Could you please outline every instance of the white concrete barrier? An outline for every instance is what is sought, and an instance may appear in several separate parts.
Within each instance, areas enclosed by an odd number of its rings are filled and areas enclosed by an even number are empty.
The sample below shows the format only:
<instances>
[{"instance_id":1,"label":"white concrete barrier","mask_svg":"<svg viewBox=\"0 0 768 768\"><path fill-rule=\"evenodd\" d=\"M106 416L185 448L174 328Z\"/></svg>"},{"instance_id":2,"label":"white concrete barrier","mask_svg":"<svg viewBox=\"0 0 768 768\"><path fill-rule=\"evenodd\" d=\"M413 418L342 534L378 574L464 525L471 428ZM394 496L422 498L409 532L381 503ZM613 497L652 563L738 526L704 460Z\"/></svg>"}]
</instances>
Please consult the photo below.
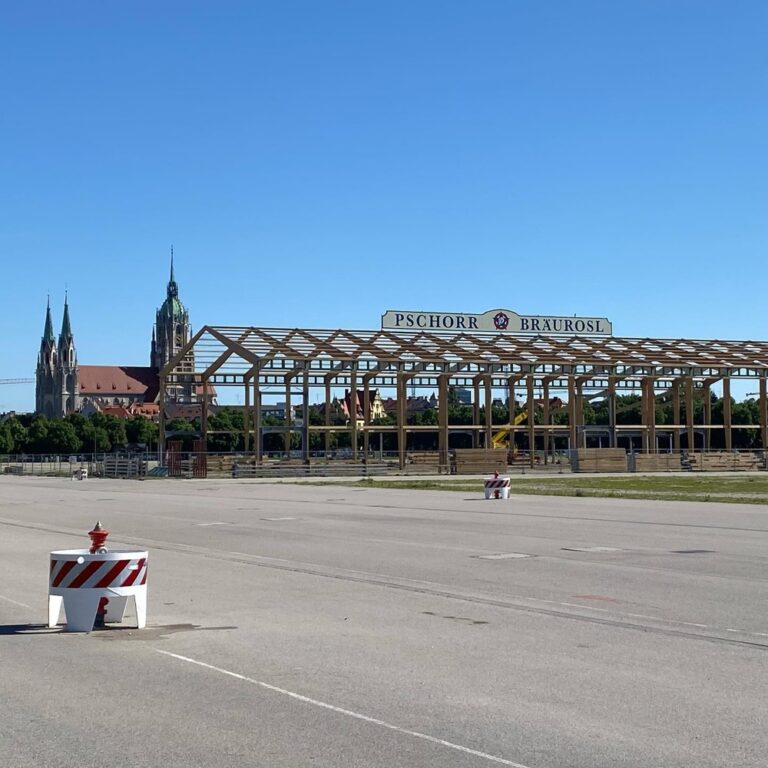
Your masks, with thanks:
<instances>
[{"instance_id":1,"label":"white concrete barrier","mask_svg":"<svg viewBox=\"0 0 768 768\"><path fill-rule=\"evenodd\" d=\"M492 478L485 480L484 487L485 499L498 498L508 499L509 495L510 483L509 477L501 477L497 475Z\"/></svg>"},{"instance_id":2,"label":"white concrete barrier","mask_svg":"<svg viewBox=\"0 0 768 768\"><path fill-rule=\"evenodd\" d=\"M107 622L122 622L128 598L134 599L138 629L146 627L147 578L148 552L142 551L116 550L92 553L88 549L56 550L50 553L48 615L48 627L57 626L62 602L66 618L66 631L77 632L91 632L99 614Z\"/></svg>"}]
</instances>

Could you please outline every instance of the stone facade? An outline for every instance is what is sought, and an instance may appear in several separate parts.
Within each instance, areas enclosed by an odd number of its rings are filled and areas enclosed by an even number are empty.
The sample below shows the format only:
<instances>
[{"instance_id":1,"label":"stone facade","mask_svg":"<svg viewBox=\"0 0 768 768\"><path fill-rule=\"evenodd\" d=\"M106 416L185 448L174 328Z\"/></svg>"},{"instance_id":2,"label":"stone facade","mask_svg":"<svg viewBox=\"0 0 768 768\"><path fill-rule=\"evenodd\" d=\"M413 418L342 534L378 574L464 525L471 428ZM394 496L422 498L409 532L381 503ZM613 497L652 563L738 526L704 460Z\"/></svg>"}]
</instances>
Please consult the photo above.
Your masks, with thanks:
<instances>
[{"instance_id":1,"label":"stone facade","mask_svg":"<svg viewBox=\"0 0 768 768\"><path fill-rule=\"evenodd\" d=\"M175 356L190 339L191 332L188 312L180 300L174 275L173 256L171 252L171 269L165 300L156 313L151 342L149 366L79 366L71 325L68 302L66 297L61 331L57 340L54 334L50 303L47 307L44 332L38 354L36 374L36 398L35 411L51 418L61 417L73 412L92 412L107 408L157 402L159 393L159 371ZM200 399L194 383L169 388L166 395L168 402L195 403ZM190 371L194 371L194 359L188 361Z\"/></svg>"}]
</instances>

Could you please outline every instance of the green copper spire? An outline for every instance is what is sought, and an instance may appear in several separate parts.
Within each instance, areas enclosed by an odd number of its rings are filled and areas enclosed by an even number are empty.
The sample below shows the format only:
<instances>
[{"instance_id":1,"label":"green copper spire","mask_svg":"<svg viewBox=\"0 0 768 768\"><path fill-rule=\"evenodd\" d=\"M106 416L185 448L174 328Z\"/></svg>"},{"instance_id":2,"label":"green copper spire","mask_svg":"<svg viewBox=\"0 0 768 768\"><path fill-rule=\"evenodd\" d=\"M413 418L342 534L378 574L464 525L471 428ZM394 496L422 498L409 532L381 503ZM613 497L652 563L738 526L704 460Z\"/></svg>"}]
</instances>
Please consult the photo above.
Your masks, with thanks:
<instances>
[{"instance_id":1,"label":"green copper spire","mask_svg":"<svg viewBox=\"0 0 768 768\"><path fill-rule=\"evenodd\" d=\"M59 338L59 343L69 340L72 336L68 305L68 300L66 292L65 294L65 298L63 318L61 332Z\"/></svg>"},{"instance_id":2,"label":"green copper spire","mask_svg":"<svg viewBox=\"0 0 768 768\"><path fill-rule=\"evenodd\" d=\"M50 307L50 296L48 298L46 317L43 341L50 343L55 343L55 337L54 333Z\"/></svg>"}]
</instances>

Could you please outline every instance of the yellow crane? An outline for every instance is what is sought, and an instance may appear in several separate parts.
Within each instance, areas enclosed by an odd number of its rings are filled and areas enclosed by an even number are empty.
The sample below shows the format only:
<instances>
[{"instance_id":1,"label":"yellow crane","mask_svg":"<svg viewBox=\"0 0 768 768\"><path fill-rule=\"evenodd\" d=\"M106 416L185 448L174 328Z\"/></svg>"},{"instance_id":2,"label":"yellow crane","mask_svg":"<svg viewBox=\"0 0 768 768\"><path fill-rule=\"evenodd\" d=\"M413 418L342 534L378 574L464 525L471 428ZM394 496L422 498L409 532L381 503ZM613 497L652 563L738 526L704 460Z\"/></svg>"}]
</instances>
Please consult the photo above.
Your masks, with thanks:
<instances>
[{"instance_id":1,"label":"yellow crane","mask_svg":"<svg viewBox=\"0 0 768 768\"><path fill-rule=\"evenodd\" d=\"M506 428L495 433L492 437L492 444L494 448L505 448L508 446L510 429ZM516 426L526 420L528 416L527 410L524 410L515 417L512 424Z\"/></svg>"}]
</instances>

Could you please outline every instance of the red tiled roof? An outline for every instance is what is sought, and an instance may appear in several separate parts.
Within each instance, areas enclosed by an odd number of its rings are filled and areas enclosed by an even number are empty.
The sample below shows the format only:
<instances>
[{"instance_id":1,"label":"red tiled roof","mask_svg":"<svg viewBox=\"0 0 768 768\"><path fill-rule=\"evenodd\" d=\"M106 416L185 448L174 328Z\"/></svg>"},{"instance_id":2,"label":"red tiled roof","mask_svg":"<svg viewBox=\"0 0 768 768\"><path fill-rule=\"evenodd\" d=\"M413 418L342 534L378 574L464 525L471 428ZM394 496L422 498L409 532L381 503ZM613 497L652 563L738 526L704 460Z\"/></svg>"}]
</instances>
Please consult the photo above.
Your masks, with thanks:
<instances>
[{"instance_id":1,"label":"red tiled roof","mask_svg":"<svg viewBox=\"0 0 768 768\"><path fill-rule=\"evenodd\" d=\"M157 399L159 388L158 371L153 367L143 367L105 366L79 365L79 394L105 397L125 395L136 396L141 396L145 402L152 402Z\"/></svg>"},{"instance_id":2,"label":"red tiled roof","mask_svg":"<svg viewBox=\"0 0 768 768\"><path fill-rule=\"evenodd\" d=\"M140 415L148 417L154 417L159 415L160 410L159 403L133 403L129 406L129 410L132 415Z\"/></svg>"},{"instance_id":3,"label":"red tiled roof","mask_svg":"<svg viewBox=\"0 0 768 768\"><path fill-rule=\"evenodd\" d=\"M127 419L129 418L130 414L129 410L123 406L107 406L101 409L102 414L114 416L118 418Z\"/></svg>"}]
</instances>

